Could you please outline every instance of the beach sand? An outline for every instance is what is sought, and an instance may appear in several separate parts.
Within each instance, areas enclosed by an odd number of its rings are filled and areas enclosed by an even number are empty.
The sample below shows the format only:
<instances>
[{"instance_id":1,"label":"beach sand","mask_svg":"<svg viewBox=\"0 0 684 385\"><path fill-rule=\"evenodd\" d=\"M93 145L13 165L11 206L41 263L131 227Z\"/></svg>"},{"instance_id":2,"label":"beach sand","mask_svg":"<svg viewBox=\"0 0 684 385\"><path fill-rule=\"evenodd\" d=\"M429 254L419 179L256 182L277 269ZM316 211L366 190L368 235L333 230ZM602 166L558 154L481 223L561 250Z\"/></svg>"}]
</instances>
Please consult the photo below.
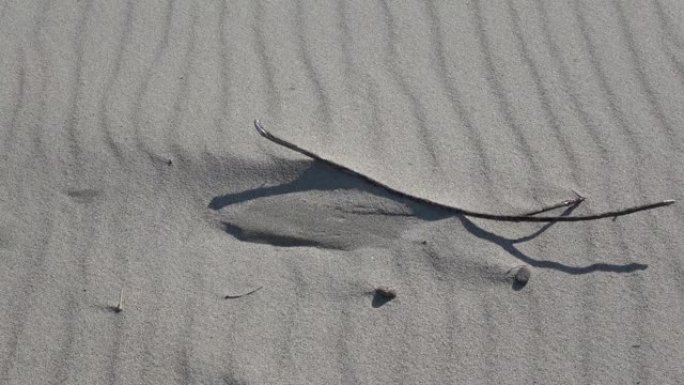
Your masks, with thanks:
<instances>
[{"instance_id":1,"label":"beach sand","mask_svg":"<svg viewBox=\"0 0 684 385\"><path fill-rule=\"evenodd\" d=\"M588 198L569 215L584 215L667 199L681 199L684 182L684 45L684 4L674 0L628 1L304 1L71 1L3 0L0 13L0 384L669 384L684 383L684 207L681 203L615 219L549 225L490 221L445 213L392 195L359 179L259 137L252 123L257 118L274 134L403 192L447 205L500 214L527 212L574 197L575 191ZM527 285L515 284L513 277L521 265L532 272ZM377 288L393 291L395 298L385 297Z\"/></svg>"}]
</instances>

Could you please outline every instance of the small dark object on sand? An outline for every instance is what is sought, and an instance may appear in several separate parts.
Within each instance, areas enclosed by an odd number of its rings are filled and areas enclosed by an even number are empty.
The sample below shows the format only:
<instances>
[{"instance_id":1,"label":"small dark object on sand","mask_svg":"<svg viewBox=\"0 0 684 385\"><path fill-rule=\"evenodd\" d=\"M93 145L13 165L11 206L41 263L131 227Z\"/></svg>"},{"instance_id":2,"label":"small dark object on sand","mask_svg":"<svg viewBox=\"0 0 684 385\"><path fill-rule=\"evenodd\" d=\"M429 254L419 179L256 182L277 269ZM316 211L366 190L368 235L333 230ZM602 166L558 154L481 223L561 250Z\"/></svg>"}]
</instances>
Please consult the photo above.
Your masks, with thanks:
<instances>
[{"instance_id":1,"label":"small dark object on sand","mask_svg":"<svg viewBox=\"0 0 684 385\"><path fill-rule=\"evenodd\" d=\"M264 287L262 286L245 293L233 295L226 295L225 294L224 299L234 299L246 296L254 293L262 289Z\"/></svg>"},{"instance_id":2,"label":"small dark object on sand","mask_svg":"<svg viewBox=\"0 0 684 385\"><path fill-rule=\"evenodd\" d=\"M515 274L514 278L516 282L520 285L526 285L529 280L531 275L531 271L527 266L523 266L519 268Z\"/></svg>"},{"instance_id":3,"label":"small dark object on sand","mask_svg":"<svg viewBox=\"0 0 684 385\"><path fill-rule=\"evenodd\" d=\"M385 287L379 287L371 292L373 296L371 304L373 308L378 308L393 300L397 295L396 290Z\"/></svg>"},{"instance_id":4,"label":"small dark object on sand","mask_svg":"<svg viewBox=\"0 0 684 385\"><path fill-rule=\"evenodd\" d=\"M396 298L397 294L395 290L384 287L380 287L375 289L375 293L389 300Z\"/></svg>"},{"instance_id":5,"label":"small dark object on sand","mask_svg":"<svg viewBox=\"0 0 684 385\"><path fill-rule=\"evenodd\" d=\"M108 306L107 309L115 313L120 313L123 309L123 305L124 301L123 296L123 286L120 291L120 295L118 304L115 306Z\"/></svg>"}]
</instances>

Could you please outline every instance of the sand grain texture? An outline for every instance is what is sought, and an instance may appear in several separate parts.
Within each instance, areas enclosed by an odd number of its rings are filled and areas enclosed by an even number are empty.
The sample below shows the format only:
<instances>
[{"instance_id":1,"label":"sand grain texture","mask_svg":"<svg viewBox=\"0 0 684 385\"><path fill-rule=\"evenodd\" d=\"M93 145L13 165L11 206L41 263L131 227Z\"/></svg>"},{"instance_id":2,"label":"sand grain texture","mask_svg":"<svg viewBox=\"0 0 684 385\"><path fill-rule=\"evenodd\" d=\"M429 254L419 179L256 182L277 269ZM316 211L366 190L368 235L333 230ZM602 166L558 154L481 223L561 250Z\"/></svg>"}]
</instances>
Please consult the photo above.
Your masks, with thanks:
<instances>
[{"instance_id":1,"label":"sand grain texture","mask_svg":"<svg viewBox=\"0 0 684 385\"><path fill-rule=\"evenodd\" d=\"M571 198L575 189L588 199L571 214L588 214L664 199L683 199L684 167L684 4L673 0L625 1L335 1L95 1L2 0L0 12L0 384L243 384L530 383L671 384L684 382L684 233L684 206L678 204L617 219L550 225L500 223L459 217L391 196L358 178L317 163L261 138L251 124L256 117L274 133L409 194L478 211L518 214ZM510 270L529 265L529 282L517 286ZM113 311L124 288L123 311ZM392 290L396 297L378 295L377 288ZM246 297L225 298L263 287Z\"/></svg>"}]
</instances>

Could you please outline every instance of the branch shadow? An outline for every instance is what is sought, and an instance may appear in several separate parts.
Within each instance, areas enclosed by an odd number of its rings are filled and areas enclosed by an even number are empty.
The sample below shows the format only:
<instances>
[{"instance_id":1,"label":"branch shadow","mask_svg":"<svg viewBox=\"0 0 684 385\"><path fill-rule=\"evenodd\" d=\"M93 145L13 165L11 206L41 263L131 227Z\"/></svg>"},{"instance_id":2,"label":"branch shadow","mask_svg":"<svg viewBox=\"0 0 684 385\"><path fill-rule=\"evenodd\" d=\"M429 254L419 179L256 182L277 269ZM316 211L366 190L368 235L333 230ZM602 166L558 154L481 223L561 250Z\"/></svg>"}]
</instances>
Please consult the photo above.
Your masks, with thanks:
<instances>
[{"instance_id":1,"label":"branch shadow","mask_svg":"<svg viewBox=\"0 0 684 385\"><path fill-rule=\"evenodd\" d=\"M287 169L302 169L301 173L292 181L273 186L259 187L240 192L216 196L209 202L208 209L219 210L228 206L267 197L309 191L356 190L382 197L388 198L409 208L412 216L422 219L433 221L453 216L453 214L407 198L394 192L383 189L368 182L355 174L347 172L318 161L308 161L280 159L278 163L285 163Z\"/></svg>"},{"instance_id":2,"label":"branch shadow","mask_svg":"<svg viewBox=\"0 0 684 385\"><path fill-rule=\"evenodd\" d=\"M516 244L526 242L533 239L549 228L557 222L550 222L544 225L541 229L530 235L515 239L511 239L503 237L488 231L478 226L465 216L459 216L460 221L468 231L475 236L498 245L510 254L525 263L538 268L552 269L573 275L589 274L595 272L603 272L626 273L647 269L648 265L636 263L622 264L595 263L590 265L579 267L572 266L553 261L545 260L539 260L532 258L525 254L515 247ZM574 208L569 208L564 215L567 215Z\"/></svg>"},{"instance_id":3,"label":"branch shadow","mask_svg":"<svg viewBox=\"0 0 684 385\"><path fill-rule=\"evenodd\" d=\"M523 253L514 245L534 240L558 222L545 223L542 227L529 235L514 239L506 238L484 229L473 222L464 215L458 214L414 200L372 184L358 175L335 168L322 162L281 159L287 168L303 169L294 180L274 186L253 188L245 191L217 196L210 200L208 207L213 210L220 210L228 206L267 197L306 191L356 190L390 199L406 206L414 217L428 221L435 221L456 216L461 222L466 230L476 237L494 243L519 260L537 268L551 269L573 275L587 274L597 272L627 273L647 269L648 265L636 263L622 264L595 263L587 266L576 267L553 261L535 259ZM224 222L224 231L239 239L250 241L241 232L242 230ZM315 242L307 242L301 239L293 240L288 238L282 240L280 246L288 246L315 245ZM561 215L568 215L578 206L573 206L566 209Z\"/></svg>"},{"instance_id":4,"label":"branch shadow","mask_svg":"<svg viewBox=\"0 0 684 385\"><path fill-rule=\"evenodd\" d=\"M288 169L303 169L297 178L289 182L273 186L255 188L236 193L227 194L214 197L210 202L208 207L213 210L219 210L227 206L241 203L265 197L288 194L297 192L315 190L325 190L348 189L357 188L359 185L349 178L344 177L341 172L321 162L315 161L306 161L283 159L279 159L279 163L284 163Z\"/></svg>"}]
</instances>

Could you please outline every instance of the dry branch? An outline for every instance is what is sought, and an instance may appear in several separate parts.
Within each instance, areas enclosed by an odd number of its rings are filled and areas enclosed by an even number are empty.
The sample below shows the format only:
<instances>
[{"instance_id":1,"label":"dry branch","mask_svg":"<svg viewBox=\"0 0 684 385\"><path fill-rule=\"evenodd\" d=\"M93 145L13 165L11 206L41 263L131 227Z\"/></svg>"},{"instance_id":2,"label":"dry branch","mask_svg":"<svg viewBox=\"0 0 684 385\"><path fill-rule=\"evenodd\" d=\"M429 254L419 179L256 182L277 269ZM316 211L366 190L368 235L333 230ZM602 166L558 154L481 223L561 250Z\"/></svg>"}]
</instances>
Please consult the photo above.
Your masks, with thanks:
<instances>
[{"instance_id":1,"label":"dry branch","mask_svg":"<svg viewBox=\"0 0 684 385\"><path fill-rule=\"evenodd\" d=\"M581 203L585 198L579 195L574 199L543 208L534 212L521 215L506 215L477 212L436 202L400 191L374 179L302 148L278 137L263 128L259 120L254 120L255 127L260 135L279 145L340 170L354 175L366 181L391 193L413 201L426 204L458 215L499 221L518 222L574 222L595 220L605 218L614 218L641 211L648 210L673 204L675 200L665 200L658 202L640 205L618 210L595 214L575 216L531 216L533 215L561 207L575 205Z\"/></svg>"}]
</instances>

